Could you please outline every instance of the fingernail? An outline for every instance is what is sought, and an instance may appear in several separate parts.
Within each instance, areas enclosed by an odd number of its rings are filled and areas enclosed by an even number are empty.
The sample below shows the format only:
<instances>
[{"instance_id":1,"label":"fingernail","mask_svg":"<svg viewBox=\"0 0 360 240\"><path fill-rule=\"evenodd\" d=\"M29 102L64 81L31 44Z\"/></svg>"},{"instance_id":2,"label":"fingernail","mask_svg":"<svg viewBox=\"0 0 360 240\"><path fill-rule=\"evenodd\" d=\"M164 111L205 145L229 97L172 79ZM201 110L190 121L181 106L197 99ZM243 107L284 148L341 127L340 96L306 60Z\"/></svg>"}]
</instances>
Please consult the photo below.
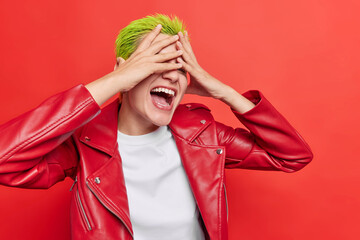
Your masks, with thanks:
<instances>
[{"instance_id":1,"label":"fingernail","mask_svg":"<svg viewBox=\"0 0 360 240\"><path fill-rule=\"evenodd\" d=\"M179 50L177 51L179 55L183 53L183 51L181 50Z\"/></svg>"},{"instance_id":2,"label":"fingernail","mask_svg":"<svg viewBox=\"0 0 360 240\"><path fill-rule=\"evenodd\" d=\"M162 26L163 25L159 24L155 27L158 29L162 27Z\"/></svg>"},{"instance_id":3,"label":"fingernail","mask_svg":"<svg viewBox=\"0 0 360 240\"><path fill-rule=\"evenodd\" d=\"M183 36L183 34L180 30L179 34L182 38Z\"/></svg>"},{"instance_id":4,"label":"fingernail","mask_svg":"<svg viewBox=\"0 0 360 240\"><path fill-rule=\"evenodd\" d=\"M180 37L178 35L174 35L173 38L174 39L176 40Z\"/></svg>"}]
</instances>

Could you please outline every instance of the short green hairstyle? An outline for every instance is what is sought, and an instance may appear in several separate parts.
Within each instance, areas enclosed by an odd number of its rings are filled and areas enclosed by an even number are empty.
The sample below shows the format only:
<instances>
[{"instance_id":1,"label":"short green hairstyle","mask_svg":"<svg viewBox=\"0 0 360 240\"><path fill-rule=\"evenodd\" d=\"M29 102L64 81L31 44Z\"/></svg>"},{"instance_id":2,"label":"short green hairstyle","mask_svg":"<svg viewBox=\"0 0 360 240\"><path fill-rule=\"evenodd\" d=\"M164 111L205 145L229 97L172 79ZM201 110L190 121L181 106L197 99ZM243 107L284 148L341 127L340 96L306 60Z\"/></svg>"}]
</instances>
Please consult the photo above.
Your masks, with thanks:
<instances>
[{"instance_id":1,"label":"short green hairstyle","mask_svg":"<svg viewBox=\"0 0 360 240\"><path fill-rule=\"evenodd\" d=\"M126 60L135 51L142 39L144 35L152 31L158 24L162 25L161 33L169 35L176 35L180 30L183 34L186 29L186 27L182 20L180 20L177 16L173 16L169 17L168 15L160 14L156 14L154 15L150 15L143 18L132 21L132 22L120 31L118 36L115 42L116 57L121 57Z\"/></svg>"}]
</instances>

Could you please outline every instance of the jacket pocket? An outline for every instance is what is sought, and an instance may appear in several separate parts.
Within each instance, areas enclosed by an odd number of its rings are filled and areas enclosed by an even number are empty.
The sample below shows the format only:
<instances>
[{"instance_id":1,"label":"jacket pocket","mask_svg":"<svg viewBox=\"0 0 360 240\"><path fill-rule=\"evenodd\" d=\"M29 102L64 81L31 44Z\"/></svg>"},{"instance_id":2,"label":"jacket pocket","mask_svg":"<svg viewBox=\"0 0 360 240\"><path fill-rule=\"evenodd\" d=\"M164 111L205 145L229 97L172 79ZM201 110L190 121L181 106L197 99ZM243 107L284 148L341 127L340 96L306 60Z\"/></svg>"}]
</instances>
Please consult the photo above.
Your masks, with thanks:
<instances>
[{"instance_id":1,"label":"jacket pocket","mask_svg":"<svg viewBox=\"0 0 360 240\"><path fill-rule=\"evenodd\" d=\"M90 231L92 230L92 225L91 227L90 221L87 214L86 214L83 202L82 202L79 191L78 186L76 186L75 199L77 207L78 210L82 220L83 224L86 229Z\"/></svg>"}]
</instances>

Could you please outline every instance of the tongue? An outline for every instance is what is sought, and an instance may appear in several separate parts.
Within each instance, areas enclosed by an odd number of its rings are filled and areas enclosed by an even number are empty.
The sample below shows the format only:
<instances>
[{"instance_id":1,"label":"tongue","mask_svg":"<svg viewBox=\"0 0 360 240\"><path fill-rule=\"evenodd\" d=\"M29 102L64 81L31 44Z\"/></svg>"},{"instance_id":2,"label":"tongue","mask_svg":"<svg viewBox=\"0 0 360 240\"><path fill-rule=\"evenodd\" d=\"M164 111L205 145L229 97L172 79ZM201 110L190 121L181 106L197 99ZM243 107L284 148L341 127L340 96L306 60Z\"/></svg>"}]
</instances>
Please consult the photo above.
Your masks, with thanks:
<instances>
[{"instance_id":1,"label":"tongue","mask_svg":"<svg viewBox=\"0 0 360 240\"><path fill-rule=\"evenodd\" d=\"M163 97L153 94L151 96L153 100L154 101L159 104L162 105L170 105L165 101L167 100Z\"/></svg>"}]
</instances>

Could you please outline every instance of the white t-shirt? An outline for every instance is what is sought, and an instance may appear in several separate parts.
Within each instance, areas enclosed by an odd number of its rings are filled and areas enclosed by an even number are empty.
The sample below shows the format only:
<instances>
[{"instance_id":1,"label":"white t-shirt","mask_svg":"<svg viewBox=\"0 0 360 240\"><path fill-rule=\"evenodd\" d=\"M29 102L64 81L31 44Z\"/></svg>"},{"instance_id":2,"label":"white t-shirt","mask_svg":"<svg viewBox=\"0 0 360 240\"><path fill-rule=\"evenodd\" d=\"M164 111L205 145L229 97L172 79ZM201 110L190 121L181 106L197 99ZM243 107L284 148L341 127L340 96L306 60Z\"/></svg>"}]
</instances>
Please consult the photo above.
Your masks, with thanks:
<instances>
[{"instance_id":1,"label":"white t-shirt","mask_svg":"<svg viewBox=\"0 0 360 240\"><path fill-rule=\"evenodd\" d=\"M118 131L118 139L119 151L121 156L129 204L130 216L134 233L134 240L204 240L203 232L199 222L199 213L188 180L181 162L180 156L173 137L170 130L167 126L161 126L155 131L148 134L137 136L132 136L126 135Z\"/></svg>"}]
</instances>

